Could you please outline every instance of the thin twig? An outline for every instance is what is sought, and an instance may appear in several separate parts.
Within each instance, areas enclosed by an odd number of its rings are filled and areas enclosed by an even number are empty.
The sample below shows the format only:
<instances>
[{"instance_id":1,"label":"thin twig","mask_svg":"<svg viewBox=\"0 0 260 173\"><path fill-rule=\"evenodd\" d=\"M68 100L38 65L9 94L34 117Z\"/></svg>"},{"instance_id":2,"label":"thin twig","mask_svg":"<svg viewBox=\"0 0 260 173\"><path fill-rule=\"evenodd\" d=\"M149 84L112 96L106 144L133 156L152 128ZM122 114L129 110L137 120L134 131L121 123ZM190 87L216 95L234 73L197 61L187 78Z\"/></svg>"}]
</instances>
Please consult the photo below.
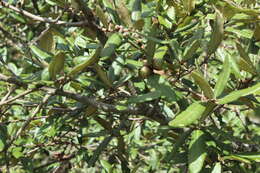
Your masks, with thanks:
<instances>
[{"instance_id":1,"label":"thin twig","mask_svg":"<svg viewBox=\"0 0 260 173\"><path fill-rule=\"evenodd\" d=\"M0 102L0 106L11 103L12 102L18 99L19 98L23 97L39 89L37 88L32 88L34 89L29 89L22 93L14 97L10 98L10 99L3 102Z\"/></svg>"},{"instance_id":2,"label":"thin twig","mask_svg":"<svg viewBox=\"0 0 260 173\"><path fill-rule=\"evenodd\" d=\"M9 77L2 74L0 74L0 81L3 81L14 84L18 86L20 86L26 88L27 88L27 84L26 83L21 81L18 79L14 77Z\"/></svg>"},{"instance_id":3,"label":"thin twig","mask_svg":"<svg viewBox=\"0 0 260 173\"><path fill-rule=\"evenodd\" d=\"M30 18L36 21L38 21L48 23L59 25L70 26L85 26L89 24L89 22L88 21L72 22L68 22L59 20L57 21L54 19L45 18L40 16L35 15L25 10L21 9L18 8L12 5L7 3L7 2L2 1L1 3L0 1L0 5L4 7L8 8L17 12L20 14Z\"/></svg>"},{"instance_id":4,"label":"thin twig","mask_svg":"<svg viewBox=\"0 0 260 173\"><path fill-rule=\"evenodd\" d=\"M16 90L17 86L14 85L12 86L11 87L6 95L1 99L0 103L1 103L7 100L14 91Z\"/></svg>"},{"instance_id":5,"label":"thin twig","mask_svg":"<svg viewBox=\"0 0 260 173\"><path fill-rule=\"evenodd\" d=\"M33 119L34 121L35 116L41 109L43 105L47 103L48 99L53 95L46 95L43 99L43 101L36 107L31 116L18 131L12 140L13 141L17 139L25 129L30 123Z\"/></svg>"}]
</instances>

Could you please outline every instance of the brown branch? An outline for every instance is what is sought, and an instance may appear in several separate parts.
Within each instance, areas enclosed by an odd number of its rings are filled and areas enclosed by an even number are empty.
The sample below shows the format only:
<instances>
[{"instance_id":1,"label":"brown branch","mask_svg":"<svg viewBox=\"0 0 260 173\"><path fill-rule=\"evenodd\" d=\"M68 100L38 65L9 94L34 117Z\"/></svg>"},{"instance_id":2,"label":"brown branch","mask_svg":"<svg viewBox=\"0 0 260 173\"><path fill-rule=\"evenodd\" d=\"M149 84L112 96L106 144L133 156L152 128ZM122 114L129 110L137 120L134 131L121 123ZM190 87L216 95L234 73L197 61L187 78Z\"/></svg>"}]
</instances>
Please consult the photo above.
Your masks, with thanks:
<instances>
[{"instance_id":1,"label":"brown branch","mask_svg":"<svg viewBox=\"0 0 260 173\"><path fill-rule=\"evenodd\" d=\"M36 21L58 25L62 25L67 27L71 26L78 27L86 26L90 28L92 30L97 33L97 37L99 40L103 45L105 44L107 40L107 36L106 35L99 26L95 24L94 17L94 15L91 10L84 6L84 4L81 4L85 7L81 7L85 13L85 21L75 22L69 22L58 20L46 18L39 16L33 14L25 10L21 9L18 8L12 5L2 1L1 0L0 5L6 8L8 8L22 15L32 19Z\"/></svg>"},{"instance_id":2,"label":"brown branch","mask_svg":"<svg viewBox=\"0 0 260 173\"><path fill-rule=\"evenodd\" d=\"M121 114L124 113L136 114L140 114L141 113L139 109L135 108L133 108L129 107L123 110L121 110L117 109L115 105L105 103L98 101L94 98L93 97L83 96L79 94L68 91L57 90L54 88L48 87L44 86L46 87L42 87L41 90L43 90L47 92L58 94L58 95L66 97L77 101L87 105L91 105L100 109L104 111L105 112L112 112Z\"/></svg>"},{"instance_id":3,"label":"brown branch","mask_svg":"<svg viewBox=\"0 0 260 173\"><path fill-rule=\"evenodd\" d=\"M39 89L46 92L50 94L54 94L66 97L67 98L75 100L81 103L86 105L90 105L98 108L99 109L104 111L105 112L111 112L119 114L124 114L139 115L143 115L152 119L162 124L167 124L168 122L164 117L163 115L157 112L153 112L155 111L151 108L150 107L148 112L147 110L148 106L143 107L144 105L143 106L135 107L128 107L122 110L119 110L116 105L110 104L105 103L97 100L97 99L93 97L85 96L75 93L68 91L58 90L55 88L50 87L46 86L43 86ZM7 81L7 82L16 84L18 82L15 80L13 81ZM149 114L152 112L154 114ZM5 77L4 75L0 74L1 75ZM39 88L38 86L37 90ZM154 115L157 114L159 115Z\"/></svg>"},{"instance_id":4,"label":"brown branch","mask_svg":"<svg viewBox=\"0 0 260 173\"><path fill-rule=\"evenodd\" d=\"M7 100L16 89L18 87L14 85L12 86L11 87L6 95L1 99L0 103L1 103Z\"/></svg>"},{"instance_id":5,"label":"brown branch","mask_svg":"<svg viewBox=\"0 0 260 173\"><path fill-rule=\"evenodd\" d=\"M18 8L12 5L7 3L7 2L2 1L1 0L0 5L6 8L8 8L15 11L20 14L24 16L28 17L36 21L38 21L52 24L68 26L84 26L89 24L89 22L87 21L73 22L69 22L58 20L46 18L39 16L33 14L25 10L21 9Z\"/></svg>"},{"instance_id":6,"label":"brown branch","mask_svg":"<svg viewBox=\"0 0 260 173\"><path fill-rule=\"evenodd\" d=\"M18 130L16 134L13 138L10 143L11 143L19 137L26 128L31 122L33 120L34 120L36 114L40 111L44 104L46 104L48 100L51 96L52 95L46 95L43 99L43 100L35 109L32 114L19 130Z\"/></svg>"},{"instance_id":7,"label":"brown branch","mask_svg":"<svg viewBox=\"0 0 260 173\"><path fill-rule=\"evenodd\" d=\"M27 88L27 84L26 83L21 81L14 77L9 77L2 74L0 74L0 81L2 81L14 84L21 87Z\"/></svg>"},{"instance_id":8,"label":"brown branch","mask_svg":"<svg viewBox=\"0 0 260 173\"><path fill-rule=\"evenodd\" d=\"M22 93L16 96L11 98L8 100L1 102L0 101L0 106L11 103L12 102L18 99L19 98L23 97L39 89L37 88L32 88L34 89L29 89Z\"/></svg>"},{"instance_id":9,"label":"brown branch","mask_svg":"<svg viewBox=\"0 0 260 173\"><path fill-rule=\"evenodd\" d=\"M8 124L13 123L24 122L28 120L29 119L20 119L16 120L12 120L3 122L0 122L0 125ZM32 120L44 119L50 117L48 116L42 116L38 117L33 117Z\"/></svg>"}]
</instances>

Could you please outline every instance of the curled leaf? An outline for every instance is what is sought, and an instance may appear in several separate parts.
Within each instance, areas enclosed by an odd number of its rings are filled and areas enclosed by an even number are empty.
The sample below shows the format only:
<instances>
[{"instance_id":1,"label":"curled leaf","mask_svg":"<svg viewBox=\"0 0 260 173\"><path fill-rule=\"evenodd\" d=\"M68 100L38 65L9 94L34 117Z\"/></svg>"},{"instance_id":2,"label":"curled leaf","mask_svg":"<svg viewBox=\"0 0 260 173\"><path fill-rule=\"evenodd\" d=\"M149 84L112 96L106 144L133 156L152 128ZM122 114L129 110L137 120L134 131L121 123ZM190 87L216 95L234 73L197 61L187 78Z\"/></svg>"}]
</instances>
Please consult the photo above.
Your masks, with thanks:
<instances>
[{"instance_id":1,"label":"curled leaf","mask_svg":"<svg viewBox=\"0 0 260 173\"><path fill-rule=\"evenodd\" d=\"M70 71L68 75L72 77L73 76L74 76L82 71L87 67L92 65L98 61L101 50L101 47L100 47L98 48L97 48L93 56L88 59L84 62L76 66Z\"/></svg>"}]
</instances>

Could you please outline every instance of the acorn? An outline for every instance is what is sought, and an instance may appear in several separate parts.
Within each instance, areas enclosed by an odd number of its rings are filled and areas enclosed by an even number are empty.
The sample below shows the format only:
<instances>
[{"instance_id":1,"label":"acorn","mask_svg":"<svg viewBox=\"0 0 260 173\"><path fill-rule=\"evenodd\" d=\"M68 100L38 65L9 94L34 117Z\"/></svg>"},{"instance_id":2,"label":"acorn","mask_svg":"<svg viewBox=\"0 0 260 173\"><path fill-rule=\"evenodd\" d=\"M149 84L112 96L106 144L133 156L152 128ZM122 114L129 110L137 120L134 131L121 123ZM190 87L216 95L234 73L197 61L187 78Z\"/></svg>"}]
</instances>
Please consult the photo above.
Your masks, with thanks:
<instances>
[{"instance_id":1,"label":"acorn","mask_svg":"<svg viewBox=\"0 0 260 173\"><path fill-rule=\"evenodd\" d=\"M162 70L164 65L164 60L160 58L154 58L153 61L153 68L157 70Z\"/></svg>"},{"instance_id":2,"label":"acorn","mask_svg":"<svg viewBox=\"0 0 260 173\"><path fill-rule=\"evenodd\" d=\"M140 69L139 73L140 77L144 79L151 75L152 74L152 70L147 66L144 66Z\"/></svg>"}]
</instances>

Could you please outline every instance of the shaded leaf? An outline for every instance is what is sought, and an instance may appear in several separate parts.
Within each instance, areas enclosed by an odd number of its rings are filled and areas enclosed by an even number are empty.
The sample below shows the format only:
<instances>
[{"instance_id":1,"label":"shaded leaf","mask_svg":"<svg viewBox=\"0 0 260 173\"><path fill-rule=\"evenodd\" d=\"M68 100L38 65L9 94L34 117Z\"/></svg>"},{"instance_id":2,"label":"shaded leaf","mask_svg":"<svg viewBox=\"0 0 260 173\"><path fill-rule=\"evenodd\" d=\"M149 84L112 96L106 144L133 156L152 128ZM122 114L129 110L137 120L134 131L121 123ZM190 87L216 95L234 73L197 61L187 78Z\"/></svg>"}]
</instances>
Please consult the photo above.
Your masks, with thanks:
<instances>
[{"instance_id":1,"label":"shaded leaf","mask_svg":"<svg viewBox=\"0 0 260 173\"><path fill-rule=\"evenodd\" d=\"M119 1L118 7L116 9L117 13L118 13L120 18L124 23L126 26L130 26L132 25L131 16L131 15L127 7L126 6L124 1Z\"/></svg>"},{"instance_id":2,"label":"shaded leaf","mask_svg":"<svg viewBox=\"0 0 260 173\"><path fill-rule=\"evenodd\" d=\"M134 3L133 4L131 16L133 21L139 21L137 20L141 19L141 14L142 6L141 5L142 1L140 0L134 0Z\"/></svg>"},{"instance_id":3,"label":"shaded leaf","mask_svg":"<svg viewBox=\"0 0 260 173\"><path fill-rule=\"evenodd\" d=\"M108 20L109 22L108 18L102 8L98 5L97 4L96 8L95 12L96 10L96 14L99 18L103 25L104 25L107 29L109 25L108 24Z\"/></svg>"},{"instance_id":4,"label":"shaded leaf","mask_svg":"<svg viewBox=\"0 0 260 173\"><path fill-rule=\"evenodd\" d=\"M191 76L195 81L198 86L199 84L199 86L203 92L206 97L210 99L214 98L214 93L211 87L208 82L199 72L193 71L191 74Z\"/></svg>"},{"instance_id":5,"label":"shaded leaf","mask_svg":"<svg viewBox=\"0 0 260 173\"><path fill-rule=\"evenodd\" d=\"M251 61L249 56L245 51L242 46L238 43L236 43L236 47L241 57L239 61L239 64L241 69L246 71L254 75L258 74L257 73L256 69L253 64L252 61Z\"/></svg>"},{"instance_id":6,"label":"shaded leaf","mask_svg":"<svg viewBox=\"0 0 260 173\"><path fill-rule=\"evenodd\" d=\"M189 172L192 173L199 173L201 170L204 164L205 159L207 155L206 145L206 141L204 132L200 130L196 130L192 132L191 139L189 146L188 160L189 164Z\"/></svg>"},{"instance_id":7,"label":"shaded leaf","mask_svg":"<svg viewBox=\"0 0 260 173\"><path fill-rule=\"evenodd\" d=\"M112 84L110 80L109 80L106 72L100 65L96 64L94 65L94 69L95 69L97 73L99 78L101 79L104 84L110 88L112 87Z\"/></svg>"},{"instance_id":8,"label":"shaded leaf","mask_svg":"<svg viewBox=\"0 0 260 173\"><path fill-rule=\"evenodd\" d=\"M7 141L7 130L6 126L0 124L0 152L3 151L3 150L5 147L7 143L6 139Z\"/></svg>"},{"instance_id":9,"label":"shaded leaf","mask_svg":"<svg viewBox=\"0 0 260 173\"><path fill-rule=\"evenodd\" d=\"M170 85L162 76L157 75L153 75L148 78L147 83L150 88L160 92L162 97L163 95L166 99L168 101L172 102L178 100L179 98L175 92L175 91Z\"/></svg>"},{"instance_id":10,"label":"shaded leaf","mask_svg":"<svg viewBox=\"0 0 260 173\"><path fill-rule=\"evenodd\" d=\"M189 15L194 8L195 8L195 4L196 0L183 0L183 5L185 9L188 13Z\"/></svg>"},{"instance_id":11,"label":"shaded leaf","mask_svg":"<svg viewBox=\"0 0 260 173\"><path fill-rule=\"evenodd\" d=\"M53 35L51 30L49 29L48 31L44 33L44 35L40 38L39 43L39 47L43 50L47 52L49 52L53 53L55 49L55 43Z\"/></svg>"},{"instance_id":12,"label":"shaded leaf","mask_svg":"<svg viewBox=\"0 0 260 173\"><path fill-rule=\"evenodd\" d=\"M111 35L108 39L104 47L101 52L100 56L102 57L100 58L106 59L110 57L115 51L116 48L119 47L122 41L122 39L120 35L116 33L115 33Z\"/></svg>"},{"instance_id":13,"label":"shaded leaf","mask_svg":"<svg viewBox=\"0 0 260 173\"><path fill-rule=\"evenodd\" d=\"M65 56L66 56L64 52L60 52L54 56L48 68L51 79L54 80L56 79L56 75L60 73L63 69L64 68Z\"/></svg>"},{"instance_id":14,"label":"shaded leaf","mask_svg":"<svg viewBox=\"0 0 260 173\"><path fill-rule=\"evenodd\" d=\"M216 13L216 15L214 23L213 29L210 40L207 47L207 55L209 56L216 51L218 47L222 41L222 40L224 36L224 21L223 16L220 12L219 10L215 9Z\"/></svg>"},{"instance_id":15,"label":"shaded leaf","mask_svg":"<svg viewBox=\"0 0 260 173\"><path fill-rule=\"evenodd\" d=\"M88 162L89 166L94 166L99 157L102 152L103 151L104 151L107 146L113 138L114 137L111 136L107 137L102 141L98 147L94 152L92 156Z\"/></svg>"},{"instance_id":16,"label":"shaded leaf","mask_svg":"<svg viewBox=\"0 0 260 173\"><path fill-rule=\"evenodd\" d=\"M200 46L200 40L196 40L190 45L192 46L190 46L185 49L184 56L182 58L183 61L185 61L193 57L193 56L196 52L197 50Z\"/></svg>"}]
</instances>

